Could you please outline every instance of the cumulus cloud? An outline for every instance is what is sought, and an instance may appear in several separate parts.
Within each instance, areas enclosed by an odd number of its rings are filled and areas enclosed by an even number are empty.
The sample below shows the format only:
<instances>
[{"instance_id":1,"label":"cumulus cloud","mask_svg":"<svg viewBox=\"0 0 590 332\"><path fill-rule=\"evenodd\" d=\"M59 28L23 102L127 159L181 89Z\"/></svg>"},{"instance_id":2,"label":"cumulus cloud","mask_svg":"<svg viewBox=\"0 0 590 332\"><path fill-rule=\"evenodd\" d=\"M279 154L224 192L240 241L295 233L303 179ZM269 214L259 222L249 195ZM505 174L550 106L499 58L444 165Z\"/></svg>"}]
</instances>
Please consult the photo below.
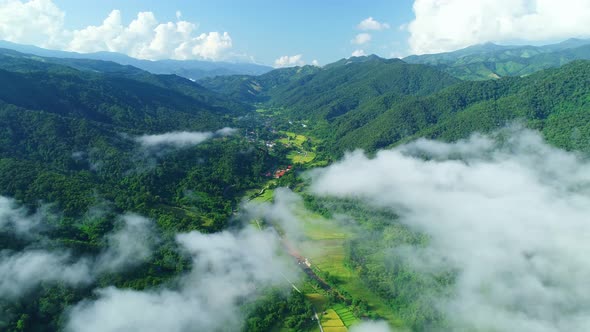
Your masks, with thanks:
<instances>
[{"instance_id":1,"label":"cumulus cloud","mask_svg":"<svg viewBox=\"0 0 590 332\"><path fill-rule=\"evenodd\" d=\"M540 41L590 36L590 29L585 22L590 21L590 2L585 0L566 0L562 1L544 0L533 1L525 0L484 0L480 1L462 0L439 1L435 0L415 0L413 8L416 18L406 26L410 34L409 41L411 51L416 54L431 53L450 51L471 45L490 41L495 42L523 40Z\"/></svg>"},{"instance_id":2,"label":"cumulus cloud","mask_svg":"<svg viewBox=\"0 0 590 332\"><path fill-rule=\"evenodd\" d=\"M382 30L389 29L390 25L387 23L382 23L376 20L372 17L368 17L360 22L357 26L357 29L366 31L369 30Z\"/></svg>"},{"instance_id":3,"label":"cumulus cloud","mask_svg":"<svg viewBox=\"0 0 590 332\"><path fill-rule=\"evenodd\" d=\"M358 49L354 51L353 51L351 55L351 56L355 57L366 56L366 54L364 50L362 49Z\"/></svg>"},{"instance_id":4,"label":"cumulus cloud","mask_svg":"<svg viewBox=\"0 0 590 332\"><path fill-rule=\"evenodd\" d=\"M101 331L175 331L200 330L204 331L239 330L243 322L244 314L239 304L254 300L261 289L267 286L287 285L283 274L288 272L287 264L276 255L281 245L276 234L269 230L261 231L249 227L237 232L224 232L212 234L203 234L196 232L178 235L176 241L192 258L192 270L178 281L179 287L145 291L125 290L109 287L98 291L96 300L83 301L72 308L67 318L66 331L86 332Z\"/></svg>"},{"instance_id":5,"label":"cumulus cloud","mask_svg":"<svg viewBox=\"0 0 590 332\"><path fill-rule=\"evenodd\" d=\"M319 67L320 67L319 61L316 59L314 59L311 64L314 66Z\"/></svg>"},{"instance_id":6,"label":"cumulus cloud","mask_svg":"<svg viewBox=\"0 0 590 332\"><path fill-rule=\"evenodd\" d=\"M391 150L381 151L372 159L358 151L347 155L343 160L327 168L312 173L313 191L322 195L361 199L378 206L392 208L400 217L400 221L430 237L429 248L416 249L408 261L418 267L438 268L430 262L446 262L444 267L458 270L453 296L438 300L452 326L460 330L529 331L583 331L590 325L590 287L587 282L590 277L590 264L588 260L590 228L590 163L577 155L548 146L537 133L526 130L506 130L492 137L476 135L469 139L455 143L445 143L423 140ZM408 254L406 248L398 254Z\"/></svg>"},{"instance_id":7,"label":"cumulus cloud","mask_svg":"<svg viewBox=\"0 0 590 332\"><path fill-rule=\"evenodd\" d=\"M357 34L354 39L350 40L352 44L361 45L369 42L371 39L372 38L370 34L368 33L359 33L361 34Z\"/></svg>"},{"instance_id":8,"label":"cumulus cloud","mask_svg":"<svg viewBox=\"0 0 590 332\"><path fill-rule=\"evenodd\" d=\"M181 131L150 135L143 135L135 138L136 141L141 144L141 146L146 148L171 147L183 148L200 144L216 136L227 136L235 134L237 130L233 128L226 127L213 132L195 132Z\"/></svg>"},{"instance_id":9,"label":"cumulus cloud","mask_svg":"<svg viewBox=\"0 0 590 332\"><path fill-rule=\"evenodd\" d=\"M107 244L106 249L97 259L96 271L115 272L136 266L150 259L152 255L153 248L157 241L152 227L152 223L148 218L133 214L127 214L121 218L122 226L119 230L107 236L106 240Z\"/></svg>"},{"instance_id":10,"label":"cumulus cloud","mask_svg":"<svg viewBox=\"0 0 590 332\"><path fill-rule=\"evenodd\" d=\"M217 60L223 58L232 46L232 40L228 32L206 32L198 33L198 24L181 20L181 12L176 12L177 22L159 22L152 12L141 12L127 25L122 22L120 10L112 10L100 25L93 25L77 30L67 30L64 26L65 13L50 0L34 0L26 2L15 0L0 1L0 38L13 42L37 45L43 47L54 48L85 53L101 51L120 52L136 58L155 60L162 59L200 59Z\"/></svg>"},{"instance_id":11,"label":"cumulus cloud","mask_svg":"<svg viewBox=\"0 0 590 332\"><path fill-rule=\"evenodd\" d=\"M63 44L67 34L64 29L64 21L65 13L58 8L51 0L32 0L26 2L15 0L0 1L0 38L10 41L36 45L44 47L56 47Z\"/></svg>"},{"instance_id":12,"label":"cumulus cloud","mask_svg":"<svg viewBox=\"0 0 590 332\"><path fill-rule=\"evenodd\" d=\"M297 66L301 66L305 65L305 63L302 59L302 55L300 54L296 54L298 55L289 56L287 55L279 57L281 58L276 59L274 63L274 67L278 68L289 67Z\"/></svg>"}]
</instances>

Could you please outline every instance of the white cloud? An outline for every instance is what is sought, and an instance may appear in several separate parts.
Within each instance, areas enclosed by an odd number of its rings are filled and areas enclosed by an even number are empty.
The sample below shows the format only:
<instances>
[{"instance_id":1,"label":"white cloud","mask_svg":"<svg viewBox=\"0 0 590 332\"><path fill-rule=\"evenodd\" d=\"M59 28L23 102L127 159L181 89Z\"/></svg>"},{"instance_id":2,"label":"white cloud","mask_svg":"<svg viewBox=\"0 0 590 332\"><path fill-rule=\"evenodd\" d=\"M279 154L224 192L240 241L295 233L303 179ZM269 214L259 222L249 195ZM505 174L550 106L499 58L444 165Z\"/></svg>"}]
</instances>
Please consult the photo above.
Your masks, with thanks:
<instances>
[{"instance_id":1,"label":"white cloud","mask_svg":"<svg viewBox=\"0 0 590 332\"><path fill-rule=\"evenodd\" d=\"M303 230L301 227L301 218L298 214L298 211L303 211L304 209L302 198L287 188L278 188L274 191L272 203L260 203L250 202L244 206L244 210L247 214L249 220L262 219L278 226L286 233L290 241L297 241L304 238Z\"/></svg>"},{"instance_id":2,"label":"white cloud","mask_svg":"<svg viewBox=\"0 0 590 332\"><path fill-rule=\"evenodd\" d=\"M17 298L43 282L60 282L72 285L86 284L92 281L93 277L91 271L91 262L85 259L74 261L69 253L64 251L58 251L50 252L42 250L28 250L16 253L6 250L0 252L0 298Z\"/></svg>"},{"instance_id":3,"label":"white cloud","mask_svg":"<svg viewBox=\"0 0 590 332\"><path fill-rule=\"evenodd\" d=\"M286 55L279 58L275 60L274 65L274 67L279 68L297 66L301 66L305 65L305 63L302 59L302 54L297 54L299 55L288 56Z\"/></svg>"},{"instance_id":4,"label":"white cloud","mask_svg":"<svg viewBox=\"0 0 590 332\"><path fill-rule=\"evenodd\" d=\"M101 51L120 52L137 58L154 60L161 59L203 59L216 60L224 58L228 50L232 48L232 39L227 32L217 32L197 33L197 24L181 20L181 12L176 12L178 22L159 22L152 12L140 12L129 25L123 24L120 10L113 10L99 26L88 26L82 29L71 31L64 28L65 13L50 0L36 0L25 2L16 0L0 1L0 38L10 41L85 53Z\"/></svg>"},{"instance_id":5,"label":"white cloud","mask_svg":"<svg viewBox=\"0 0 590 332\"><path fill-rule=\"evenodd\" d=\"M147 147L169 146L180 147L184 147L197 145L213 137L213 132L171 132L169 133L150 135L143 135L136 138L136 139L142 146Z\"/></svg>"},{"instance_id":6,"label":"white cloud","mask_svg":"<svg viewBox=\"0 0 590 332\"><path fill-rule=\"evenodd\" d=\"M21 236L29 236L41 226L41 219L40 215L27 215L26 210L18 206L14 200L0 195L0 232L9 232Z\"/></svg>"},{"instance_id":7,"label":"white cloud","mask_svg":"<svg viewBox=\"0 0 590 332\"><path fill-rule=\"evenodd\" d=\"M387 23L382 23L377 21L372 17L368 17L360 22L357 26L358 29L363 30L380 30L389 29L390 27L391 26Z\"/></svg>"},{"instance_id":8,"label":"white cloud","mask_svg":"<svg viewBox=\"0 0 590 332\"><path fill-rule=\"evenodd\" d=\"M38 45L44 47L58 47L63 44L66 33L64 29L64 21L65 13L58 8L51 0L34 0L26 2L15 0L5 0L0 2L0 39L27 44Z\"/></svg>"},{"instance_id":9,"label":"white cloud","mask_svg":"<svg viewBox=\"0 0 590 332\"><path fill-rule=\"evenodd\" d=\"M73 286L85 285L94 281L98 275L104 272L118 272L142 263L151 257L155 237L152 232L151 223L148 219L135 215L127 215L122 218L124 225L118 230L107 235L105 250L97 256L76 257L70 251L63 249L44 249L51 241L40 233L42 224L47 223L47 219L42 217L40 212L34 215L28 215L11 200L0 196L0 231L10 234L19 235L26 230L28 237L36 236L34 247L29 247L21 251L5 250L0 250L0 298L14 299L24 295L42 283L61 283Z\"/></svg>"},{"instance_id":10,"label":"white cloud","mask_svg":"<svg viewBox=\"0 0 590 332\"><path fill-rule=\"evenodd\" d=\"M311 64L314 66L319 67L320 67L319 61L316 59L314 59Z\"/></svg>"},{"instance_id":11,"label":"white cloud","mask_svg":"<svg viewBox=\"0 0 590 332\"><path fill-rule=\"evenodd\" d=\"M229 136L233 135L237 133L237 129L228 127L224 127L224 128L217 130L215 133L220 136Z\"/></svg>"},{"instance_id":12,"label":"white cloud","mask_svg":"<svg viewBox=\"0 0 590 332\"><path fill-rule=\"evenodd\" d=\"M444 1L432 0L415 0L414 7L415 19L407 25L407 29L410 34L409 42L411 51L416 54L433 53L453 50L476 44L490 41L496 42L520 40L535 41L540 41L590 36L590 26L585 22L590 22L590 1L584 0L539 0L535 1L523 0L448 0Z\"/></svg>"},{"instance_id":13,"label":"white cloud","mask_svg":"<svg viewBox=\"0 0 590 332\"><path fill-rule=\"evenodd\" d=\"M146 261L151 257L156 240L152 227L152 222L148 219L138 215L132 214L127 214L122 217L122 227L117 231L107 236L107 243L106 249L97 259L96 271L115 272L136 266Z\"/></svg>"},{"instance_id":14,"label":"white cloud","mask_svg":"<svg viewBox=\"0 0 590 332\"><path fill-rule=\"evenodd\" d=\"M359 33L361 34L357 34L354 39L350 40L352 44L361 45L366 43L370 41L372 37L371 36L369 33Z\"/></svg>"},{"instance_id":15,"label":"white cloud","mask_svg":"<svg viewBox=\"0 0 590 332\"><path fill-rule=\"evenodd\" d=\"M380 321L369 321L354 325L350 328L350 332L393 332L387 323L388 322Z\"/></svg>"},{"instance_id":16,"label":"white cloud","mask_svg":"<svg viewBox=\"0 0 590 332\"><path fill-rule=\"evenodd\" d=\"M173 147L182 148L200 144L216 136L227 136L235 134L237 130L233 128L226 127L214 132L193 132L181 131L150 135L143 135L135 138L136 141L146 148Z\"/></svg>"},{"instance_id":17,"label":"white cloud","mask_svg":"<svg viewBox=\"0 0 590 332\"><path fill-rule=\"evenodd\" d=\"M584 331L590 324L590 264L588 260L590 228L590 163L577 155L548 146L537 133L529 131L501 131L497 139L478 135L457 143L445 143L423 140L391 150L381 151L372 159L359 152L349 154L341 161L325 169L312 173L313 191L323 195L362 199L371 204L391 208L399 214L401 222L429 236L429 248L415 248L407 261L417 268L437 269L435 262L444 262L445 268L457 269L456 282L449 298L437 298L453 330L546 332L553 331ZM401 255L409 254L407 249L396 251Z\"/></svg>"},{"instance_id":18,"label":"white cloud","mask_svg":"<svg viewBox=\"0 0 590 332\"><path fill-rule=\"evenodd\" d=\"M365 51L361 49L356 49L358 50L353 51L351 55L351 56L356 57L364 56L366 55Z\"/></svg>"},{"instance_id":19,"label":"white cloud","mask_svg":"<svg viewBox=\"0 0 590 332\"><path fill-rule=\"evenodd\" d=\"M238 331L243 323L244 313L240 306L241 303L255 300L260 291L268 286L287 286L284 273L289 273L288 263L276 256L281 247L278 237L275 233L268 231L260 231L249 227L236 233L224 232L212 234L203 234L196 232L178 235L176 240L192 258L192 270L178 281L179 288L142 291L118 289L111 287L97 291L98 299L81 302L72 308L67 318L66 331L86 332L135 331L185 331L189 330L216 331L221 330Z\"/></svg>"}]
</instances>

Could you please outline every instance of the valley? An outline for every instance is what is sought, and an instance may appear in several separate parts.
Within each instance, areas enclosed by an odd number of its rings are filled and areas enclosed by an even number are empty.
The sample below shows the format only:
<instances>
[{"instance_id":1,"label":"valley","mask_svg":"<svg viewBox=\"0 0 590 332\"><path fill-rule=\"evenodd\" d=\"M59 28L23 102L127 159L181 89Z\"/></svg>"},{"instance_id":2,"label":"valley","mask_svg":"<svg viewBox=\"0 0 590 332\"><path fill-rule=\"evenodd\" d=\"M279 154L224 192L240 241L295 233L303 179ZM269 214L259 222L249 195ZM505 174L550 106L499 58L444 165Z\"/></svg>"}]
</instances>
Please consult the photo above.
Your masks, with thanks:
<instances>
[{"instance_id":1,"label":"valley","mask_svg":"<svg viewBox=\"0 0 590 332\"><path fill-rule=\"evenodd\" d=\"M584 308L538 299L543 310L534 312L525 303L541 293L524 288L518 298L501 297L511 284L524 285L521 274L540 281L538 285L587 303L570 292L570 284L545 264L586 273L586 265L552 260L574 250L572 229L584 229L587 159L590 149L590 63L584 60L536 67L487 80L456 74L457 64L440 67L421 60L384 59L373 55L343 59L323 67L303 66L277 69L258 75L229 75L190 80L173 75L161 75L105 61L46 58L0 49L0 124L6 129L0 133L0 273L0 329L8 331L76 331L82 322L97 320L113 322L113 330L125 325L115 318L117 305L131 303L130 316L140 324L154 325L142 311L164 312L161 326L201 326L212 331L345 332L368 323L382 324L396 331L506 331L504 327L477 317L472 311L507 315L512 325L520 317L549 326L567 326L561 318L548 321L544 310L585 314ZM517 241L529 228L542 235L552 228L563 240L557 249L528 238ZM571 215L572 226L562 229L552 223L558 214ZM26 276L15 272L31 257L38 259ZM498 272L481 273L497 259ZM508 223L515 214L523 226ZM546 205L552 209L528 209Z\"/></svg>"}]
</instances>

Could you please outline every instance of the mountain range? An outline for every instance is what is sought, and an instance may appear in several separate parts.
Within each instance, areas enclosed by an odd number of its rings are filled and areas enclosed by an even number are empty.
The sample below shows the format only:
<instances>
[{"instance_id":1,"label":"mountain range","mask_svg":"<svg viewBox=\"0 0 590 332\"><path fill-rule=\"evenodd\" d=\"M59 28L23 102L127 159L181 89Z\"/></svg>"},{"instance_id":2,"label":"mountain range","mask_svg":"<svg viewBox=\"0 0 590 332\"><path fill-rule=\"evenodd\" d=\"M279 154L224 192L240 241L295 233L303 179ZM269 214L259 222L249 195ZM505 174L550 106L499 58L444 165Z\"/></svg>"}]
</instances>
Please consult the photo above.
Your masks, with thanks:
<instances>
[{"instance_id":1,"label":"mountain range","mask_svg":"<svg viewBox=\"0 0 590 332\"><path fill-rule=\"evenodd\" d=\"M353 229L378 241L346 237L347 254L337 252L344 265L353 255L357 260L346 279L358 274L355 290L341 288L346 281L326 271L312 288L314 293L329 289L330 300L347 309L347 318L385 318L376 314L378 308L393 313L393 322L416 331L449 330L436 305L420 297L425 287L447 290L455 280L453 273L425 282L405 265L384 265L378 256L362 254L374 250L383 256L396 245L413 243L423 249L429 239L401 227L394 212L377 212L350 199L326 201L303 191L307 180L298 176L316 165L328 165L350 151L361 148L369 155L424 137L451 142L513 126L536 129L550 144L586 157L590 152L590 60L584 60L589 46L586 40L571 40L546 47L479 45L455 52L387 60L374 55L342 59L322 67L306 66L248 72L240 66L241 74L210 77L181 75L172 68L189 68L194 62L157 62L163 73L152 63L111 54L82 55L3 45L0 54L0 215L8 210L12 219L0 226L0 258L29 251L61 250L69 261L85 261L105 251L119 222L118 216L131 211L154 221L155 238L152 255L145 261L122 272L100 272L84 286L41 279L31 285L19 299L0 298L0 329L8 331L61 331L71 307L97 298L96 289L123 289L127 292L157 293L154 289L174 289L191 270L190 257L178 247L178 232L201 232L203 240L210 233L230 237L239 226L238 211L245 199L268 198L278 186L290 187L303 197L299 204L314 211L313 219L329 216L331 207L340 215L353 211L364 224ZM247 316L243 331L269 330L286 322L309 332L318 326L310 318L311 305L302 294L287 297L283 293L263 298L263 306L240 297L240 317ZM14 236L11 222L46 217L46 228L22 237ZM21 208L7 207L5 197L11 197ZM333 248L335 230L326 238ZM268 215L270 221L278 215L278 208ZM377 298L380 308L367 304ZM267 223L266 214L256 226ZM214 263L202 271L216 270ZM367 245L352 247L357 240ZM323 161L304 162L306 157ZM218 270L227 275L225 264ZM242 260L231 257L232 264Z\"/></svg>"},{"instance_id":2,"label":"mountain range","mask_svg":"<svg viewBox=\"0 0 590 332\"><path fill-rule=\"evenodd\" d=\"M493 79L508 76L524 76L543 69L558 67L574 60L590 59L590 40L573 38L559 43L541 46L519 45L498 45L491 43L476 45L455 51L446 53L405 56L404 61L410 63L431 65L445 71L458 78L466 80L480 80Z\"/></svg>"},{"instance_id":3,"label":"mountain range","mask_svg":"<svg viewBox=\"0 0 590 332\"><path fill-rule=\"evenodd\" d=\"M133 58L123 54L110 52L80 53L43 49L35 46L17 44L6 41L0 41L0 48L11 49L22 53L31 54L48 58L83 59L110 61L125 65L130 65L155 74L175 74L190 79L195 80L207 77L221 76L242 74L253 75L259 75L272 70L272 67L252 63L236 62L220 62L193 60L160 60L152 61Z\"/></svg>"}]
</instances>

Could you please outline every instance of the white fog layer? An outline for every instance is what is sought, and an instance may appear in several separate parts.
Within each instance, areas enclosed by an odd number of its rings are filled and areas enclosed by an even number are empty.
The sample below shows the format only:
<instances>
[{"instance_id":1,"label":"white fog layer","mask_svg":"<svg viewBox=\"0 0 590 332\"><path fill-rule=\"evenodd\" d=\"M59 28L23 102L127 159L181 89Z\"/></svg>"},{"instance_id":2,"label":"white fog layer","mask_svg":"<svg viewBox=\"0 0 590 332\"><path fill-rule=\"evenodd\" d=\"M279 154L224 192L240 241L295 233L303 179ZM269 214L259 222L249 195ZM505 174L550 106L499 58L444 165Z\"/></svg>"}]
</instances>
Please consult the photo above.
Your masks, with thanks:
<instances>
[{"instance_id":1,"label":"white fog layer","mask_svg":"<svg viewBox=\"0 0 590 332\"><path fill-rule=\"evenodd\" d=\"M196 132L180 131L151 135L144 135L134 138L143 148L165 147L172 147L181 148L188 147L200 144L216 136L228 136L233 135L237 130L233 128L226 127L213 132Z\"/></svg>"},{"instance_id":2,"label":"white fog layer","mask_svg":"<svg viewBox=\"0 0 590 332\"><path fill-rule=\"evenodd\" d=\"M38 231L42 226L45 220L39 213L34 215L27 215L24 209L20 208L10 199L0 196L0 231L17 235L27 229L27 236L36 238L28 247L20 251L8 250L0 250L0 298L16 299L22 296L42 283L62 283L72 286L86 285L96 280L97 276L105 272L114 273L121 272L145 262L151 257L153 244L156 240L152 228L152 221L143 217L135 215L126 215L121 218L123 226L106 235L106 246L103 252L95 256L76 257L68 250L64 248L56 248L46 249L44 242L50 243L43 233Z\"/></svg>"},{"instance_id":3,"label":"white fog layer","mask_svg":"<svg viewBox=\"0 0 590 332\"><path fill-rule=\"evenodd\" d=\"M226 231L213 234L204 234L197 232L177 235L177 242L192 259L192 270L180 278L178 288L167 288L139 291L110 287L97 291L98 299L84 301L74 306L69 315L66 330L79 332L142 331L146 332L155 331L238 331L245 317L240 308L240 302L252 301L263 287L284 285L288 287L284 275L289 273L288 262L276 256L280 248L280 243L276 234L270 231L261 231L250 227L235 233Z\"/></svg>"},{"instance_id":4,"label":"white fog layer","mask_svg":"<svg viewBox=\"0 0 590 332\"><path fill-rule=\"evenodd\" d=\"M423 140L391 150L379 152L373 159L358 151L347 155L343 160L329 167L312 172L312 190L319 195L360 198L379 207L389 207L399 214L401 222L430 236L429 248L425 249L399 249L398 254L411 257L416 269L437 269L440 262L457 269L458 275L452 298L438 301L453 326L459 329L479 330L539 332L560 331L585 331L590 325L590 261L590 163L573 154L548 146L536 132L512 129L497 134L495 138L476 135L469 139L455 143L445 143Z\"/></svg>"}]
</instances>

